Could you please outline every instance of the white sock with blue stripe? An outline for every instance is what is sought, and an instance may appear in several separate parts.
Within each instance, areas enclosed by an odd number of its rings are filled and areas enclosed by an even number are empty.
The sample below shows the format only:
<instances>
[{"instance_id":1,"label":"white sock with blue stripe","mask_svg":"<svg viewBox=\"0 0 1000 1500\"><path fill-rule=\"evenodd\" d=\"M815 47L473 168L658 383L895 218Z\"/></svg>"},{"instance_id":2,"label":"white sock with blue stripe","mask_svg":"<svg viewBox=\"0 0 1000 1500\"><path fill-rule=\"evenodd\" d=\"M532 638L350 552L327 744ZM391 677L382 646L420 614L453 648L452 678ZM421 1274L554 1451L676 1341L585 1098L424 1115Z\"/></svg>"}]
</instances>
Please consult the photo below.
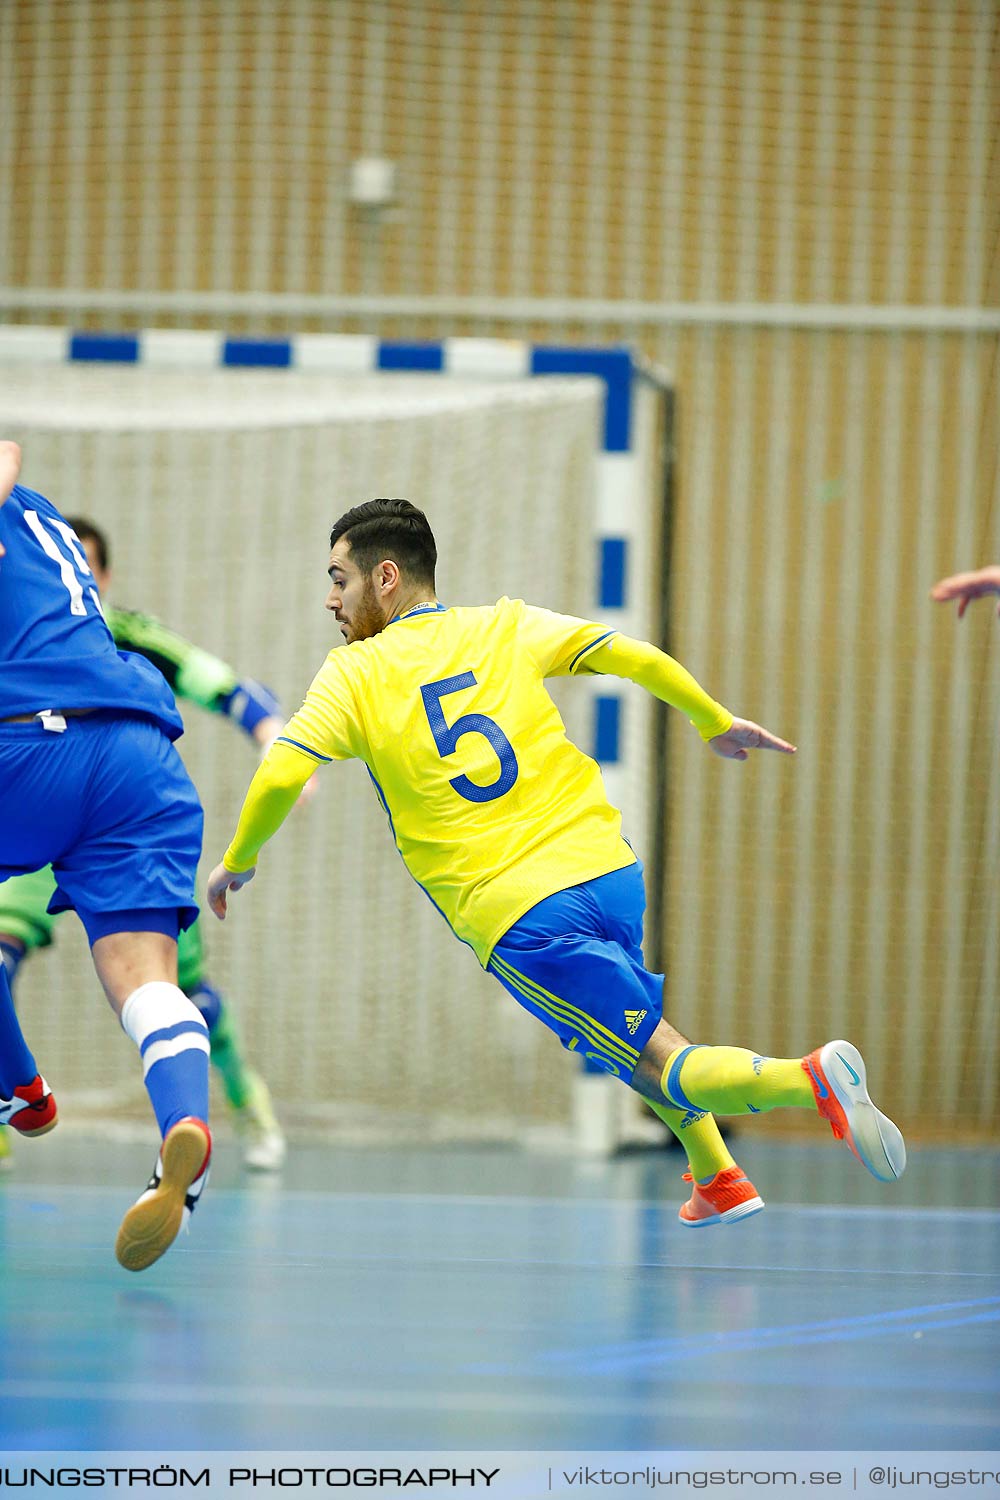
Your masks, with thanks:
<instances>
[{"instance_id":1,"label":"white sock with blue stripe","mask_svg":"<svg viewBox=\"0 0 1000 1500\"><path fill-rule=\"evenodd\" d=\"M121 1011L121 1026L139 1049L143 1064L144 1080L162 1136L182 1118L193 1117L208 1122L208 1075L210 1046L207 1027L198 1009L176 985L163 981L152 981L141 986L128 997Z\"/></svg>"}]
</instances>

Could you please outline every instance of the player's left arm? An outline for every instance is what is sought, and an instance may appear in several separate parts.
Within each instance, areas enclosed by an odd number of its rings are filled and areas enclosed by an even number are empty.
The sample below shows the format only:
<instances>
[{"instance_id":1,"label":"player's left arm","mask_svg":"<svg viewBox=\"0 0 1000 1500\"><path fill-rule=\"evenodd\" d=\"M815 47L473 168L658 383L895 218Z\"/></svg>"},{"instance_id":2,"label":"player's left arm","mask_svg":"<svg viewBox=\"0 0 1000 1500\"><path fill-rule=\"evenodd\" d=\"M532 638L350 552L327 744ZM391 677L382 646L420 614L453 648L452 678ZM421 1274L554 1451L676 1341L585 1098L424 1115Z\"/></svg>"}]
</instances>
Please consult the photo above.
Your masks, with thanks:
<instances>
[{"instance_id":1,"label":"player's left arm","mask_svg":"<svg viewBox=\"0 0 1000 1500\"><path fill-rule=\"evenodd\" d=\"M318 764L363 754L364 737L359 725L358 708L345 663L348 653L335 649L315 676L301 708L283 728L279 740L268 750L251 783L239 819L237 831L220 864L213 871L208 884L208 903L220 921L226 917L227 891L236 890L252 878L260 849L280 828Z\"/></svg>"},{"instance_id":2,"label":"player's left arm","mask_svg":"<svg viewBox=\"0 0 1000 1500\"><path fill-rule=\"evenodd\" d=\"M589 653L581 667L583 671L617 676L636 683L658 698L685 713L714 752L724 758L745 761L752 749L768 749L794 755L794 746L753 722L738 718L711 697L679 662L649 643L616 634Z\"/></svg>"},{"instance_id":3,"label":"player's left arm","mask_svg":"<svg viewBox=\"0 0 1000 1500\"><path fill-rule=\"evenodd\" d=\"M236 833L222 860L209 877L207 892L209 905L219 919L224 921L227 910L227 894L229 890L238 890L253 877L260 849L280 828L316 768L315 758L283 742L276 743L269 749L251 781L239 818Z\"/></svg>"},{"instance_id":4,"label":"player's left arm","mask_svg":"<svg viewBox=\"0 0 1000 1500\"><path fill-rule=\"evenodd\" d=\"M19 445L9 440L0 440L0 507L4 504L10 495L19 475L21 463L21 450ZM0 542L0 558L5 554L5 549Z\"/></svg>"}]
</instances>

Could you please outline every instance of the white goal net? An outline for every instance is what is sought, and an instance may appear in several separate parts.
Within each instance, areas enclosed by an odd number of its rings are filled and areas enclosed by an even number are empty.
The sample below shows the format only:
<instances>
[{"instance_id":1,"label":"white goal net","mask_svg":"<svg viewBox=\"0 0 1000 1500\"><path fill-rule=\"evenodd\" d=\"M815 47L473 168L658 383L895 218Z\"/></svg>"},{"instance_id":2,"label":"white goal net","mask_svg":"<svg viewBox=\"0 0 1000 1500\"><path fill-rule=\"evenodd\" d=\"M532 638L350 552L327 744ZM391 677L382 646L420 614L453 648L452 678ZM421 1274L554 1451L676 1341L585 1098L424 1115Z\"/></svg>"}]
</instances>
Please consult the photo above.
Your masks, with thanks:
<instances>
[{"instance_id":1,"label":"white goal net","mask_svg":"<svg viewBox=\"0 0 1000 1500\"><path fill-rule=\"evenodd\" d=\"M332 376L292 371L189 371L69 365L18 365L0 398L3 432L24 445L23 482L47 494L66 513L86 515L107 531L112 545L113 603L154 613L188 638L274 688L291 713L337 635L324 606L329 525L346 508L376 495L402 495L426 509L440 545L439 594L448 603L480 603L505 593L575 614L594 614L594 504L602 390L591 378L477 382L403 375ZM364 1133L503 1137L568 1119L572 1068L549 1033L519 1009L454 937L401 865L361 765L326 767L314 802L296 810L262 858L258 881L239 898L227 925L203 916L209 976L231 1001L250 1055L266 1077L287 1123ZM133 1050L106 1012L77 920L69 915L56 923L56 941L23 969L18 1002L28 1038L66 1113L142 1116L147 1107ZM225 848L256 760L253 748L232 724L185 706L188 731L179 745L207 809L203 875ZM555 691L572 737L589 747L590 705L584 686L567 682Z\"/></svg>"}]
</instances>

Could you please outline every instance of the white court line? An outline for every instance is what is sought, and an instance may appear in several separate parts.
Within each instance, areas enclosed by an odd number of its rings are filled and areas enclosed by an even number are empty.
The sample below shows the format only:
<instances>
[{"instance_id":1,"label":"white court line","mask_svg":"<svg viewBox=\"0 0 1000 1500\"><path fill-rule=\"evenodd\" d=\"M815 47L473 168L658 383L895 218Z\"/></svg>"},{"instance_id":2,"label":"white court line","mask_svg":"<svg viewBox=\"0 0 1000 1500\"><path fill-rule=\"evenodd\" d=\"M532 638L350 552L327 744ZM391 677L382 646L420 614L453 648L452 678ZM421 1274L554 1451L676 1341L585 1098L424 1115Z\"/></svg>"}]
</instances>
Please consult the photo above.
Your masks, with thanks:
<instances>
[{"instance_id":1,"label":"white court line","mask_svg":"<svg viewBox=\"0 0 1000 1500\"><path fill-rule=\"evenodd\" d=\"M324 1202L343 1204L353 1203L395 1205L416 1203L431 1206L454 1204L463 1206L510 1208L533 1206L545 1211L622 1207L631 1211L657 1209L669 1215L676 1211L676 1202L667 1199L599 1198L552 1198L530 1195L491 1195L346 1192L331 1190L281 1188L281 1201L313 1203ZM915 1219L937 1218L1000 1221L1000 1210L985 1207L845 1205L785 1201L766 1205L769 1218L788 1213L828 1216L858 1216ZM53 1194L118 1196L129 1189L90 1184L34 1184L9 1182L4 1184L4 1198L21 1196L33 1200ZM264 1201L258 1188L220 1188L211 1189L211 1201L225 1200Z\"/></svg>"}]
</instances>

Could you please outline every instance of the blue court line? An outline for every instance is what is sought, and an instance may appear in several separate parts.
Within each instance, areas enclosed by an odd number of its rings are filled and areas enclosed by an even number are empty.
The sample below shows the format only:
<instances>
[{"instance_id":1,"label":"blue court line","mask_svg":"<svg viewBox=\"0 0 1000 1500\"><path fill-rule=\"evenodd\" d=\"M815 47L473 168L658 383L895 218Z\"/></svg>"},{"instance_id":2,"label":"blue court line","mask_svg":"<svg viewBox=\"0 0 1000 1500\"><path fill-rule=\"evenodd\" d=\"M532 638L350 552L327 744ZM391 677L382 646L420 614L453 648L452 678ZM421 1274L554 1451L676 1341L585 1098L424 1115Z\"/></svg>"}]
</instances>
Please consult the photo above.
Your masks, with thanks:
<instances>
[{"instance_id":1,"label":"blue court line","mask_svg":"<svg viewBox=\"0 0 1000 1500\"><path fill-rule=\"evenodd\" d=\"M969 1324L1000 1321L1000 1296L941 1304L933 1304L844 1318L770 1328L734 1330L728 1333L715 1331L678 1338L636 1341L625 1344L554 1352L537 1356L531 1363L532 1372L538 1374L556 1370L568 1365L591 1374L642 1370L675 1362L742 1352L760 1353L768 1350L825 1343L855 1341L908 1330L915 1322L922 1333ZM501 1367L470 1365L470 1373L501 1373ZM953 1319L935 1315L984 1308Z\"/></svg>"},{"instance_id":2,"label":"blue court line","mask_svg":"<svg viewBox=\"0 0 1000 1500\"><path fill-rule=\"evenodd\" d=\"M897 1325L881 1322L855 1328L843 1327L820 1332L773 1338L768 1337L766 1330L758 1342L753 1336L757 1331L749 1329L742 1343L738 1336L712 1334L709 1342L702 1340L700 1349L666 1352L632 1359L600 1360L585 1366L591 1373L634 1372L719 1353L758 1353L785 1348L802 1348L822 1344L839 1344L876 1338L888 1333L907 1333L912 1329L928 1335L938 1330L974 1324L1000 1322L1000 1310L953 1319L939 1319L929 1323L916 1319Z\"/></svg>"},{"instance_id":3,"label":"blue court line","mask_svg":"<svg viewBox=\"0 0 1000 1500\"><path fill-rule=\"evenodd\" d=\"M1000 1308L1000 1295L934 1304L920 1305L839 1319L830 1319L773 1327L768 1330L742 1330L743 1334L754 1332L776 1335L794 1331L826 1329L887 1320L900 1320L914 1316L981 1308ZM605 1346L602 1352L609 1355L645 1349L663 1348L664 1341L660 1339L628 1340ZM579 1350L570 1350L549 1354L548 1359L572 1362L578 1357ZM684 1339L677 1342L690 1342L699 1336L692 1336L692 1340Z\"/></svg>"}]
</instances>

